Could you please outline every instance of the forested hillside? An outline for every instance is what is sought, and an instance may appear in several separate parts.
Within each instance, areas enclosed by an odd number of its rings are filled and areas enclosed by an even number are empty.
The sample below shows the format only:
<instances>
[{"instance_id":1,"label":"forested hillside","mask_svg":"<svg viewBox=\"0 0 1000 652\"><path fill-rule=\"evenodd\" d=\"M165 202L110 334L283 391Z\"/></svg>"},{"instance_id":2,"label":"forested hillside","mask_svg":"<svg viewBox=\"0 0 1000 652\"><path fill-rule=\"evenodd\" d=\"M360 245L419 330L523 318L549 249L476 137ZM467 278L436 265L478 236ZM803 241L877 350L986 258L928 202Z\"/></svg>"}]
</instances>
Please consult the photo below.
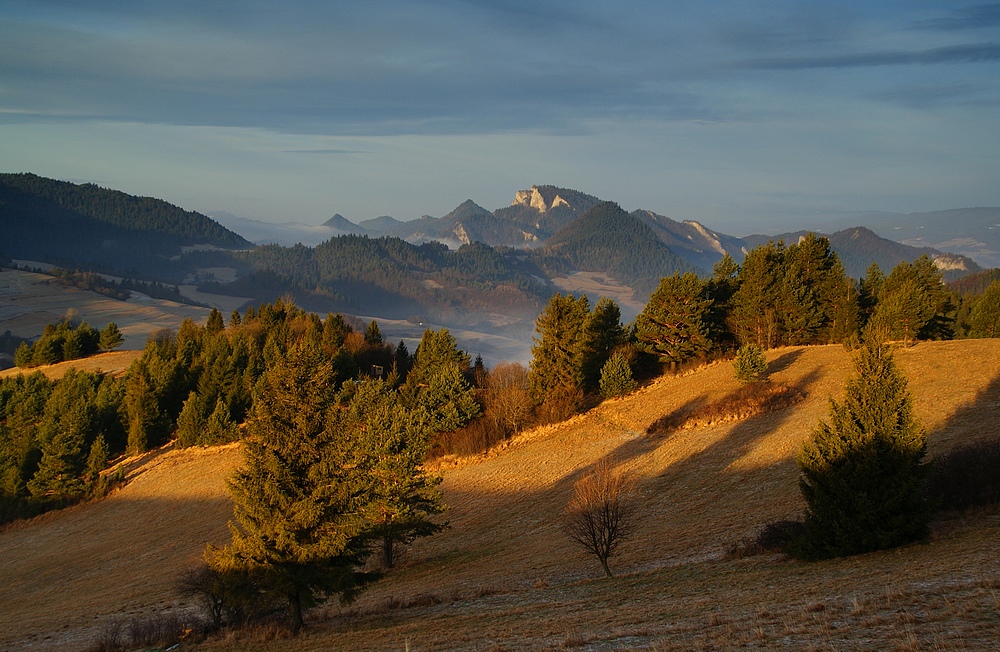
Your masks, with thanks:
<instances>
[{"instance_id":1,"label":"forested hillside","mask_svg":"<svg viewBox=\"0 0 1000 652\"><path fill-rule=\"evenodd\" d=\"M415 245L394 237L341 236L331 239L315 248L266 246L247 252L232 254L240 263L254 269L252 273L229 285L208 283L201 286L207 291L265 298L272 293L291 290L303 305L315 309L376 311L384 317L401 319L425 315L450 323L478 323L490 320L488 313L503 314L509 317L532 318L549 294L548 285L537 277L541 274L520 252L499 250L477 242L452 251L438 242Z\"/></svg>"},{"instance_id":2,"label":"forested hillside","mask_svg":"<svg viewBox=\"0 0 1000 652\"><path fill-rule=\"evenodd\" d=\"M642 296L648 295L663 276L668 276L676 272L705 272L686 262L661 241L650 227L637 217L626 212L613 202L601 202L546 241L546 246L537 252L540 264L552 273L572 271L601 271L632 287Z\"/></svg>"},{"instance_id":3,"label":"forested hillside","mask_svg":"<svg viewBox=\"0 0 1000 652\"><path fill-rule=\"evenodd\" d=\"M2 174L0 178L0 228L4 235L0 247L7 256L58 264L67 268L92 268L132 275L173 279L177 278L179 265L170 259L179 255L185 246L206 245L223 248L242 248L252 246L249 242L203 215L184 210L160 200L133 196L87 184L79 185L40 177L30 174Z\"/></svg>"}]
</instances>

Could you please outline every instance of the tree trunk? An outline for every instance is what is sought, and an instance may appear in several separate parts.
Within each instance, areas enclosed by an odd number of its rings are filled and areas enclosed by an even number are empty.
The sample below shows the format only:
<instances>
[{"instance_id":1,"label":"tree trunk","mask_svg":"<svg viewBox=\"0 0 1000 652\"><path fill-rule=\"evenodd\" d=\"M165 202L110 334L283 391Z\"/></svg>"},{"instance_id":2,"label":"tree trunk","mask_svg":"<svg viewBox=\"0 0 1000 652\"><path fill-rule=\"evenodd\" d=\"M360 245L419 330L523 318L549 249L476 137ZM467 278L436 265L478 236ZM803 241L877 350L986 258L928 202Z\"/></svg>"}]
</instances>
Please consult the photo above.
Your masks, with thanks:
<instances>
[{"instance_id":1,"label":"tree trunk","mask_svg":"<svg viewBox=\"0 0 1000 652\"><path fill-rule=\"evenodd\" d=\"M607 562L607 558L601 557L600 560L604 571L609 578L614 577Z\"/></svg>"},{"instance_id":2,"label":"tree trunk","mask_svg":"<svg viewBox=\"0 0 1000 652\"><path fill-rule=\"evenodd\" d=\"M390 528L387 526L385 533L383 537L383 541L384 563L387 568L393 568L394 561L393 556L393 537Z\"/></svg>"},{"instance_id":3,"label":"tree trunk","mask_svg":"<svg viewBox=\"0 0 1000 652\"><path fill-rule=\"evenodd\" d=\"M301 597L298 591L289 594L288 598L292 621L292 631L293 635L297 635L300 631L303 625L302 606Z\"/></svg>"}]
</instances>

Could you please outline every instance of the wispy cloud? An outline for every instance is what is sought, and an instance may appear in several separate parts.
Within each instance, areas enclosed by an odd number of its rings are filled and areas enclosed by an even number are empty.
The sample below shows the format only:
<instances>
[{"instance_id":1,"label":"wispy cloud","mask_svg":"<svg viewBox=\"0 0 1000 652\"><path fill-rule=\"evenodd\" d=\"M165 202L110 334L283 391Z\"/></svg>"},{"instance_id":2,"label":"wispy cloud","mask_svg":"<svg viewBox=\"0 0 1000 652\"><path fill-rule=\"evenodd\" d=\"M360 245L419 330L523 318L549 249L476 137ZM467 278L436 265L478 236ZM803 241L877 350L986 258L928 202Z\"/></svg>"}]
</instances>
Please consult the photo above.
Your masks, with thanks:
<instances>
[{"instance_id":1,"label":"wispy cloud","mask_svg":"<svg viewBox=\"0 0 1000 652\"><path fill-rule=\"evenodd\" d=\"M952 11L949 15L920 20L914 25L919 29L946 31L958 31L989 28L1000 26L1000 3L992 3L965 7Z\"/></svg>"},{"instance_id":2,"label":"wispy cloud","mask_svg":"<svg viewBox=\"0 0 1000 652\"><path fill-rule=\"evenodd\" d=\"M822 56L803 56L754 59L737 63L735 67L765 70L784 70L834 68L855 68L885 66L977 63L1000 61L1000 44L992 43L950 46L918 51L876 52Z\"/></svg>"}]
</instances>

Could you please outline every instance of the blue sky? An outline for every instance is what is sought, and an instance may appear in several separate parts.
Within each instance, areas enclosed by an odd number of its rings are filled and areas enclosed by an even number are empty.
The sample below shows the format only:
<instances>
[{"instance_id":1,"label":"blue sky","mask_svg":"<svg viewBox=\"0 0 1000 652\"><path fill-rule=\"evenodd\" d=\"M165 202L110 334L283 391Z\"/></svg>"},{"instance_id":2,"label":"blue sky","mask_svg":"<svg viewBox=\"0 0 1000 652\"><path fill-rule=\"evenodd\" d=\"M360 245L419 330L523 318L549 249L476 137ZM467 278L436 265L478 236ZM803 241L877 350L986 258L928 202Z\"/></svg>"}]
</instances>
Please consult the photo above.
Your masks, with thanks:
<instances>
[{"instance_id":1,"label":"blue sky","mask_svg":"<svg viewBox=\"0 0 1000 652\"><path fill-rule=\"evenodd\" d=\"M0 171L24 171L159 197L200 212L225 211L259 220L320 223L338 211L355 222L386 214L402 219L445 214L469 197L490 210L509 204L515 191L538 183L564 186L616 201L627 209L645 208L738 235L812 223L817 215L864 210L905 212L1000 204L1000 5L939 2L542 2L459 0L384 2L295 1L275 2L0 0Z\"/></svg>"}]
</instances>

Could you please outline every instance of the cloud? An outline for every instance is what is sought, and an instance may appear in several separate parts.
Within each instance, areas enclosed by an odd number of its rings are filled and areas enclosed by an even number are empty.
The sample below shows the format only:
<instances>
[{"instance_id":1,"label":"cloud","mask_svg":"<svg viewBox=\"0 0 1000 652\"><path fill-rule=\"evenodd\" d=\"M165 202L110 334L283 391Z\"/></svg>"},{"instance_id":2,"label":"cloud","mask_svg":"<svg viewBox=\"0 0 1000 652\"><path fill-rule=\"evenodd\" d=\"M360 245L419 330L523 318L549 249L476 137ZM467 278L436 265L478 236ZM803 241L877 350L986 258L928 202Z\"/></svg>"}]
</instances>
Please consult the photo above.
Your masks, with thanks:
<instances>
[{"instance_id":1,"label":"cloud","mask_svg":"<svg viewBox=\"0 0 1000 652\"><path fill-rule=\"evenodd\" d=\"M924 65L974 63L1000 61L1000 44L994 43L949 46L919 51L875 52L822 56L801 56L754 59L738 63L735 67L762 70L787 70L833 68L853 68L906 65Z\"/></svg>"},{"instance_id":2,"label":"cloud","mask_svg":"<svg viewBox=\"0 0 1000 652\"><path fill-rule=\"evenodd\" d=\"M954 10L950 15L919 21L915 24L915 28L939 31L960 31L993 27L1000 25L1000 3L991 3L966 7Z\"/></svg>"}]
</instances>

